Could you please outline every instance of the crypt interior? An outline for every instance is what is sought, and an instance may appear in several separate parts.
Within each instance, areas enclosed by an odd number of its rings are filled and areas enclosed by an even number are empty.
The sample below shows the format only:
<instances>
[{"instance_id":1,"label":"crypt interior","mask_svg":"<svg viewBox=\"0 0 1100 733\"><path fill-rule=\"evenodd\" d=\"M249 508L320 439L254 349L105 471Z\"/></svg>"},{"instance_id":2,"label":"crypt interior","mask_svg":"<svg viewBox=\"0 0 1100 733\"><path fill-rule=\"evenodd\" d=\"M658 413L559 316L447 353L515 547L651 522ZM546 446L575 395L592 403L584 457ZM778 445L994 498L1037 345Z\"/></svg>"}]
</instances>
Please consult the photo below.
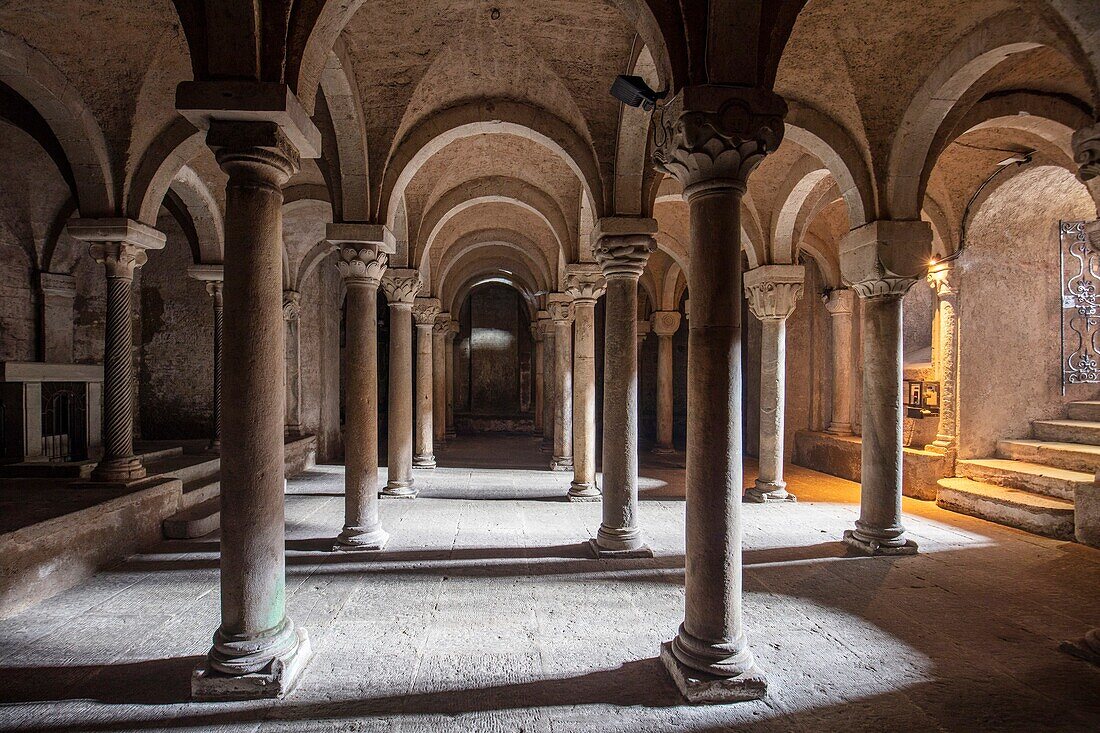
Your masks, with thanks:
<instances>
[{"instance_id":1,"label":"crypt interior","mask_svg":"<svg viewBox=\"0 0 1100 733\"><path fill-rule=\"evenodd\" d=\"M1100 8L1094 0L416 0L17 0L0 5L0 730L52 731L234 730L487 731L1100 731Z\"/></svg>"}]
</instances>

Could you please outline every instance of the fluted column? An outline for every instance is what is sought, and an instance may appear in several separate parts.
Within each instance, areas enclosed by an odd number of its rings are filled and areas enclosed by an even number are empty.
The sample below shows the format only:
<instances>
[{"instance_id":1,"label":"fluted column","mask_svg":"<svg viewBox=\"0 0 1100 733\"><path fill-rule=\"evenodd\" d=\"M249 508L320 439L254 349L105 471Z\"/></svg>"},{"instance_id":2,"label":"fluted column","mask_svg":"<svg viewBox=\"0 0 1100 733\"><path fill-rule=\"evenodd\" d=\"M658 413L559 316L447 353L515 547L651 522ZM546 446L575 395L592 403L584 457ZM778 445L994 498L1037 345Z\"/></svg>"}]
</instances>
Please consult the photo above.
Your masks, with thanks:
<instances>
[{"instance_id":1,"label":"fluted column","mask_svg":"<svg viewBox=\"0 0 1100 733\"><path fill-rule=\"evenodd\" d=\"M916 274L926 269L932 239L930 225L922 221L901 221L879 220L851 232L841 241L841 272L861 301L861 344L863 364L863 387L861 465L861 511L854 530L845 531L844 541L865 554L912 554L917 552L917 544L905 536L902 520L903 442L903 402L902 299L917 279Z\"/></svg>"},{"instance_id":2,"label":"fluted column","mask_svg":"<svg viewBox=\"0 0 1100 733\"><path fill-rule=\"evenodd\" d=\"M446 336L446 362L445 367L446 389L446 437L449 441L457 436L454 415L454 391L455 387L454 366L455 359L454 350L454 342L460 330L458 321L452 320L448 324Z\"/></svg>"},{"instance_id":3,"label":"fluted column","mask_svg":"<svg viewBox=\"0 0 1100 733\"><path fill-rule=\"evenodd\" d=\"M287 437L297 437L301 435L301 373L300 334L301 299L299 291L283 290L283 316L286 326L286 375L285 379L286 399L286 412L284 432Z\"/></svg>"},{"instance_id":4,"label":"fluted column","mask_svg":"<svg viewBox=\"0 0 1100 733\"><path fill-rule=\"evenodd\" d=\"M656 454L668 454L674 452L673 439L673 346L672 339L680 325L681 315L678 311L658 311L653 314L651 326L653 331L658 337L657 433L657 443L651 451Z\"/></svg>"},{"instance_id":5,"label":"fluted column","mask_svg":"<svg viewBox=\"0 0 1100 733\"><path fill-rule=\"evenodd\" d=\"M380 494L380 498L415 498L417 492L413 487L412 467L413 461L413 393L412 389L413 303L421 287L418 271L413 269L389 269L383 277L382 286L390 306L390 334L388 416L388 477L386 485Z\"/></svg>"},{"instance_id":6,"label":"fluted column","mask_svg":"<svg viewBox=\"0 0 1100 733\"><path fill-rule=\"evenodd\" d=\"M958 341L959 335L958 306L959 289L958 284L958 273L953 262L944 262L933 267L928 276L938 295L939 327L939 344L940 410L937 434L934 441L926 449L947 455L950 464L954 467L954 458L957 452L956 436L957 428Z\"/></svg>"},{"instance_id":7,"label":"fluted column","mask_svg":"<svg viewBox=\"0 0 1100 733\"><path fill-rule=\"evenodd\" d=\"M450 317L450 312L442 312L437 316L433 325L432 340L432 358L433 362L432 375L433 384L432 403L432 416L433 438L436 443L441 444L446 440L446 416L447 388L446 359L447 355L446 338L449 331Z\"/></svg>"},{"instance_id":8,"label":"fluted column","mask_svg":"<svg viewBox=\"0 0 1100 733\"><path fill-rule=\"evenodd\" d=\"M769 150L777 149L782 136L785 104L778 96L762 89L688 87L667 104L655 157L659 167L679 180L688 203L690 228L688 288L690 295L686 504L685 617L676 638L662 648L662 661L688 700L731 701L763 697L767 685L748 644L742 621L741 484L742 480L741 347L741 201L751 172Z\"/></svg>"},{"instance_id":9,"label":"fluted column","mask_svg":"<svg viewBox=\"0 0 1100 733\"><path fill-rule=\"evenodd\" d=\"M378 500L379 454L378 447L378 413L377 294L389 258L376 243L365 241L344 241L339 244L337 266L346 288L345 419L345 504L344 525L336 541L335 550L382 550L389 536L380 523Z\"/></svg>"},{"instance_id":10,"label":"fluted column","mask_svg":"<svg viewBox=\"0 0 1100 733\"><path fill-rule=\"evenodd\" d=\"M797 300L801 298L805 272L801 265L768 265L752 269L744 275L744 288L750 311L761 321L762 329L760 361L760 402L758 476L753 487L746 491L745 500L757 503L772 501L794 501L795 497L787 491L783 477L785 392L785 351L786 321L795 308Z\"/></svg>"},{"instance_id":11,"label":"fluted column","mask_svg":"<svg viewBox=\"0 0 1100 733\"><path fill-rule=\"evenodd\" d=\"M600 491L596 485L596 386L595 363L595 305L604 288L604 279L597 264L576 263L566 266L566 293L573 299L574 325L573 376L573 459L574 477L568 492L569 501L599 501Z\"/></svg>"},{"instance_id":12,"label":"fluted column","mask_svg":"<svg viewBox=\"0 0 1100 733\"><path fill-rule=\"evenodd\" d=\"M283 696L293 687L311 654L308 636L285 613L284 507L285 329L282 313L282 186L299 167L301 156L317 157L321 137L286 86L237 82L183 82L177 89L177 108L192 123L207 130L206 140L226 176L223 388L228 398L222 406L221 505L221 623L207 658L192 677L192 694L200 700ZM234 118L236 109L247 109L250 122Z\"/></svg>"},{"instance_id":13,"label":"fluted column","mask_svg":"<svg viewBox=\"0 0 1100 733\"><path fill-rule=\"evenodd\" d=\"M551 293L548 308L553 324L555 350L554 367L554 391L553 414L554 429L553 434L553 456L550 467L552 471L573 471L572 438L572 332L572 304L569 296L563 293Z\"/></svg>"},{"instance_id":14,"label":"fluted column","mask_svg":"<svg viewBox=\"0 0 1100 733\"><path fill-rule=\"evenodd\" d=\"M592 545L597 556L651 557L652 553L645 544L638 520L638 332L636 316L638 307L638 283L651 251L655 249L656 220L645 218L615 217L598 220L594 238L597 243L593 253L606 280L603 427L603 476L602 521Z\"/></svg>"},{"instance_id":15,"label":"fluted column","mask_svg":"<svg viewBox=\"0 0 1100 733\"><path fill-rule=\"evenodd\" d=\"M825 432L836 435L843 436L853 435L851 418L852 414L852 320L854 293L849 289L834 289L828 293L824 306L831 316L833 377L832 388L832 418Z\"/></svg>"},{"instance_id":16,"label":"fluted column","mask_svg":"<svg viewBox=\"0 0 1100 733\"><path fill-rule=\"evenodd\" d=\"M104 397L103 456L93 471L91 480L103 482L129 482L146 477L146 470L133 448L134 416L133 317L132 304L132 287L135 270L147 261L147 250L163 248L166 237L157 230L130 219L78 219L68 223L67 232L75 238L89 243L91 256L103 266L107 282L106 324L104 354Z\"/></svg>"},{"instance_id":17,"label":"fluted column","mask_svg":"<svg viewBox=\"0 0 1100 733\"><path fill-rule=\"evenodd\" d=\"M205 283L206 291L211 297L213 309L213 373L212 396L212 428L211 441L209 446L211 450L220 450L221 442L221 416L220 412L222 365L223 295L224 274L222 265L196 265L188 268L188 276Z\"/></svg>"},{"instance_id":18,"label":"fluted column","mask_svg":"<svg viewBox=\"0 0 1100 733\"><path fill-rule=\"evenodd\" d=\"M554 415L555 393L555 371L556 353L553 321L550 317L549 311L541 310L538 313L537 327L542 335L543 349L543 360L542 364L543 380L542 439L539 449L543 452L552 452L554 443L555 422Z\"/></svg>"},{"instance_id":19,"label":"fluted column","mask_svg":"<svg viewBox=\"0 0 1100 733\"><path fill-rule=\"evenodd\" d=\"M434 298L418 298L414 301L413 314L417 335L417 350L415 384L415 437L413 469L434 469L436 465L433 441L433 394L434 390L433 377L434 366L433 347L433 332L435 321L440 311L439 301Z\"/></svg>"}]
</instances>

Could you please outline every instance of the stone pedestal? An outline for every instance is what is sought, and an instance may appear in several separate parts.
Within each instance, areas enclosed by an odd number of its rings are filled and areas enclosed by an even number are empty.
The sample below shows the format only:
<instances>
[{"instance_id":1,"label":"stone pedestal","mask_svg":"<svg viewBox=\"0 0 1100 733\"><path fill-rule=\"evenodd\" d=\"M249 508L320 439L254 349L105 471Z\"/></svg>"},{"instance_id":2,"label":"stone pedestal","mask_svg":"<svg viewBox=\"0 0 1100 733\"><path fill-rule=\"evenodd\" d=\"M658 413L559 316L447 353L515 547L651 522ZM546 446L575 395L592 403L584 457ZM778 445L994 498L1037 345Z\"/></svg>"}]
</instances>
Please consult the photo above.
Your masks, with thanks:
<instances>
[{"instance_id":1,"label":"stone pedestal","mask_svg":"<svg viewBox=\"0 0 1100 733\"><path fill-rule=\"evenodd\" d=\"M433 325L432 354L433 363L432 374L433 383L432 404L432 416L433 438L436 443L441 444L446 440L446 420L447 380L446 361L447 355L446 340L451 320L449 312L442 312L437 317Z\"/></svg>"},{"instance_id":2,"label":"stone pedestal","mask_svg":"<svg viewBox=\"0 0 1100 733\"><path fill-rule=\"evenodd\" d=\"M285 327L282 311L282 185L299 169L300 156L318 155L320 135L285 85L238 82L184 82L177 88L177 107L194 125L207 130L206 141L229 180L226 184L223 385L229 398L222 407L221 508L221 622L207 657L192 679L192 693L198 700L282 696L295 685L311 654L307 636L285 613L284 505ZM247 108L250 121L241 121L238 111Z\"/></svg>"},{"instance_id":3,"label":"stone pedestal","mask_svg":"<svg viewBox=\"0 0 1100 733\"><path fill-rule=\"evenodd\" d=\"M568 492L569 501L598 501L601 495L596 483L596 406L594 312L596 301L603 294L604 280L598 265L585 263L567 265L566 272L567 293L573 299L574 319L573 390L573 458L574 478Z\"/></svg>"},{"instance_id":4,"label":"stone pedestal","mask_svg":"<svg viewBox=\"0 0 1100 733\"><path fill-rule=\"evenodd\" d=\"M536 326L542 336L543 350L542 371L543 375L542 438L540 445L540 450L547 453L552 452L554 443L555 421L554 416L555 394L555 365L557 357L555 339L555 332L553 322L548 311L540 309Z\"/></svg>"},{"instance_id":5,"label":"stone pedestal","mask_svg":"<svg viewBox=\"0 0 1100 733\"><path fill-rule=\"evenodd\" d=\"M417 334L417 350L415 384L415 397L416 413L413 469L434 469L436 465L433 440L434 382L433 330L440 311L439 301L434 298L417 298L414 302L413 313Z\"/></svg>"},{"instance_id":6,"label":"stone pedestal","mask_svg":"<svg viewBox=\"0 0 1100 733\"><path fill-rule=\"evenodd\" d=\"M741 251L741 202L748 176L768 151L775 150L781 141L786 106L781 98L765 90L699 86L685 88L665 106L663 143L654 154L659 167L682 183L688 206L690 227L688 289L691 295L689 328L687 476L686 494L685 618L665 655L677 664L669 670L684 696L716 702L762 698L767 684L756 664L742 624L741 484L742 480L741 347ZM700 698L691 674L677 673L677 668L726 679Z\"/></svg>"},{"instance_id":7,"label":"stone pedestal","mask_svg":"<svg viewBox=\"0 0 1100 733\"><path fill-rule=\"evenodd\" d=\"M658 454L674 453L673 438L673 346L672 339L680 325L681 315L678 311L658 311L653 314L651 326L652 330L658 337L657 431L657 442L651 452Z\"/></svg>"},{"instance_id":8,"label":"stone pedestal","mask_svg":"<svg viewBox=\"0 0 1100 733\"><path fill-rule=\"evenodd\" d=\"M388 262L388 255L380 250L380 241L333 241L338 248L339 260L337 265L347 291L345 410L345 515L343 528L336 541L335 550L369 551L383 549L389 536L380 523L378 505L378 416L377 293Z\"/></svg>"},{"instance_id":9,"label":"stone pedestal","mask_svg":"<svg viewBox=\"0 0 1100 733\"><path fill-rule=\"evenodd\" d=\"M852 376L852 319L854 295L850 289L837 289L829 292L824 305L831 317L833 382L832 383L832 418L825 432L842 436L852 435L852 396L851 392Z\"/></svg>"},{"instance_id":10,"label":"stone pedestal","mask_svg":"<svg viewBox=\"0 0 1100 733\"><path fill-rule=\"evenodd\" d=\"M417 492L413 487L412 467L413 463L412 322L413 303L421 287L418 271L413 269L390 269L383 275L382 286L390 306L390 339L388 417L388 481L379 496L383 498L415 498Z\"/></svg>"},{"instance_id":11,"label":"stone pedestal","mask_svg":"<svg viewBox=\"0 0 1100 733\"><path fill-rule=\"evenodd\" d=\"M299 291L283 290L283 315L286 326L286 376L285 380L286 398L286 412L284 434L291 438L301 436L301 368L300 335L301 297Z\"/></svg>"},{"instance_id":12,"label":"stone pedestal","mask_svg":"<svg viewBox=\"0 0 1100 733\"><path fill-rule=\"evenodd\" d=\"M638 380L637 335L638 283L650 254L655 248L656 221L648 218L614 217L599 220L596 227L594 255L606 279L605 336L603 474L602 520L594 542L598 556L611 556L624 553L652 555L646 546L638 521Z\"/></svg>"},{"instance_id":13,"label":"stone pedestal","mask_svg":"<svg viewBox=\"0 0 1100 733\"><path fill-rule=\"evenodd\" d=\"M221 390L222 368L222 347L224 303L223 292L224 274L222 265L197 265L187 268L189 276L206 284L206 288L212 299L213 311L213 374L212 397L212 432L210 446L210 450L220 450L221 442Z\"/></svg>"},{"instance_id":14,"label":"stone pedestal","mask_svg":"<svg viewBox=\"0 0 1100 733\"><path fill-rule=\"evenodd\" d=\"M572 339L571 328L573 316L571 299L565 293L553 293L549 295L548 311L553 322L555 351L554 378L555 382L553 408L553 456L550 467L552 471L573 471L572 438Z\"/></svg>"},{"instance_id":15,"label":"stone pedestal","mask_svg":"<svg viewBox=\"0 0 1100 733\"><path fill-rule=\"evenodd\" d=\"M925 448L948 456L949 464L953 470L955 456L957 452L957 424L958 340L959 336L958 305L959 292L957 279L958 274L952 261L935 265L929 273L929 280L935 289L938 299L939 329L938 368L940 384L940 411L936 439Z\"/></svg>"},{"instance_id":16,"label":"stone pedestal","mask_svg":"<svg viewBox=\"0 0 1100 733\"><path fill-rule=\"evenodd\" d=\"M163 248L166 236L154 229L130 219L78 219L68 222L67 232L75 238L89 243L92 257L104 267L107 283L107 303L104 357L104 396L103 457L92 472L92 480L99 482L126 483L144 478L147 471L133 451L134 407L132 284L135 270L147 261L147 250Z\"/></svg>"},{"instance_id":17,"label":"stone pedestal","mask_svg":"<svg viewBox=\"0 0 1100 733\"><path fill-rule=\"evenodd\" d=\"M785 394L785 324L802 294L805 271L801 265L766 265L747 272L744 277L744 288L750 311L761 321L759 455L759 470L755 485L746 491L745 500L757 503L776 501L794 501L795 497L787 491L783 478Z\"/></svg>"}]
</instances>

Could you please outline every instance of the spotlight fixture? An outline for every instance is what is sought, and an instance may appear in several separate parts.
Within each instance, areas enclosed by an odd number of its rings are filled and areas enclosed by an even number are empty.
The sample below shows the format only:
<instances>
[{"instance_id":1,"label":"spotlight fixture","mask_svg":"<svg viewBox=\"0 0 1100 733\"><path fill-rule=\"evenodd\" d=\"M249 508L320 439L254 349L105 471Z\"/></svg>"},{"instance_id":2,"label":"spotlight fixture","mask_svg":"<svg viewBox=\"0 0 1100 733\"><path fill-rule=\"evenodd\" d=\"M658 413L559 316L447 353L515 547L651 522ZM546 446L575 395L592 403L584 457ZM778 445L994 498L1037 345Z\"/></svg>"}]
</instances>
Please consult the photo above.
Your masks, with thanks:
<instances>
[{"instance_id":1,"label":"spotlight fixture","mask_svg":"<svg viewBox=\"0 0 1100 733\"><path fill-rule=\"evenodd\" d=\"M641 77L629 75L618 75L615 80L610 90L612 95L621 102L632 107L639 107L646 112L654 109L657 102L667 96L667 90L658 92L651 89Z\"/></svg>"}]
</instances>

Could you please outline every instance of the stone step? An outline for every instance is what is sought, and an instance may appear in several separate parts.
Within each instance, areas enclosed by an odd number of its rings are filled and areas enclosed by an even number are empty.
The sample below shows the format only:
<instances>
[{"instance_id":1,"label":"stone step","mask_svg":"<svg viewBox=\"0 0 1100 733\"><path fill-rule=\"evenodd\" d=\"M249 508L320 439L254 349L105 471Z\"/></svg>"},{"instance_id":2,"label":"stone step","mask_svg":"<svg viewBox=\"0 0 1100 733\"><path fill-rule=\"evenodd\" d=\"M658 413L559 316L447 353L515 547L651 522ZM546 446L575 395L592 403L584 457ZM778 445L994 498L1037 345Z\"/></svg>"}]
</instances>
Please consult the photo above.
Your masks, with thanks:
<instances>
[{"instance_id":1,"label":"stone step","mask_svg":"<svg viewBox=\"0 0 1100 733\"><path fill-rule=\"evenodd\" d=\"M183 446L173 445L175 446L153 447L143 449L139 447L135 449L135 453L141 458L143 463L147 466L152 463L176 456L182 456L184 452Z\"/></svg>"},{"instance_id":2,"label":"stone step","mask_svg":"<svg viewBox=\"0 0 1100 733\"><path fill-rule=\"evenodd\" d=\"M213 478L203 478L184 485L180 503L180 510L187 509L220 496L220 480L217 476Z\"/></svg>"},{"instance_id":3,"label":"stone step","mask_svg":"<svg viewBox=\"0 0 1100 733\"><path fill-rule=\"evenodd\" d=\"M997 457L1046 465L1080 472L1095 473L1100 466L1100 446L1029 439L997 441Z\"/></svg>"},{"instance_id":4,"label":"stone step","mask_svg":"<svg viewBox=\"0 0 1100 733\"><path fill-rule=\"evenodd\" d=\"M204 536L218 529L220 525L220 497L216 497L182 510L164 520L163 525L164 536L169 539L191 539Z\"/></svg>"},{"instance_id":5,"label":"stone step","mask_svg":"<svg viewBox=\"0 0 1100 733\"><path fill-rule=\"evenodd\" d=\"M1067 404L1067 414L1070 419L1087 421L1100 422L1100 401L1079 401Z\"/></svg>"},{"instance_id":6,"label":"stone step","mask_svg":"<svg viewBox=\"0 0 1100 733\"><path fill-rule=\"evenodd\" d=\"M1052 538L1064 540L1074 540L1074 506L1072 502L1021 490L974 481L966 478L946 478L940 480L936 503L943 508Z\"/></svg>"},{"instance_id":7,"label":"stone step","mask_svg":"<svg viewBox=\"0 0 1100 733\"><path fill-rule=\"evenodd\" d=\"M177 478L185 484L204 479L209 479L218 475L220 471L220 457L216 455L205 455L183 454L146 464L148 474Z\"/></svg>"},{"instance_id":8,"label":"stone step","mask_svg":"<svg viewBox=\"0 0 1100 733\"><path fill-rule=\"evenodd\" d=\"M1094 478L1093 474L1065 469L1031 462L1006 459L988 458L984 459L961 459L956 462L958 476L980 482L1028 491L1069 501L1073 501L1078 487L1082 485L1092 485Z\"/></svg>"},{"instance_id":9,"label":"stone step","mask_svg":"<svg viewBox=\"0 0 1100 733\"><path fill-rule=\"evenodd\" d=\"M1064 419L1062 420L1038 420L1032 422L1032 430L1034 438L1047 441L1091 445L1100 445L1100 422Z\"/></svg>"}]
</instances>

